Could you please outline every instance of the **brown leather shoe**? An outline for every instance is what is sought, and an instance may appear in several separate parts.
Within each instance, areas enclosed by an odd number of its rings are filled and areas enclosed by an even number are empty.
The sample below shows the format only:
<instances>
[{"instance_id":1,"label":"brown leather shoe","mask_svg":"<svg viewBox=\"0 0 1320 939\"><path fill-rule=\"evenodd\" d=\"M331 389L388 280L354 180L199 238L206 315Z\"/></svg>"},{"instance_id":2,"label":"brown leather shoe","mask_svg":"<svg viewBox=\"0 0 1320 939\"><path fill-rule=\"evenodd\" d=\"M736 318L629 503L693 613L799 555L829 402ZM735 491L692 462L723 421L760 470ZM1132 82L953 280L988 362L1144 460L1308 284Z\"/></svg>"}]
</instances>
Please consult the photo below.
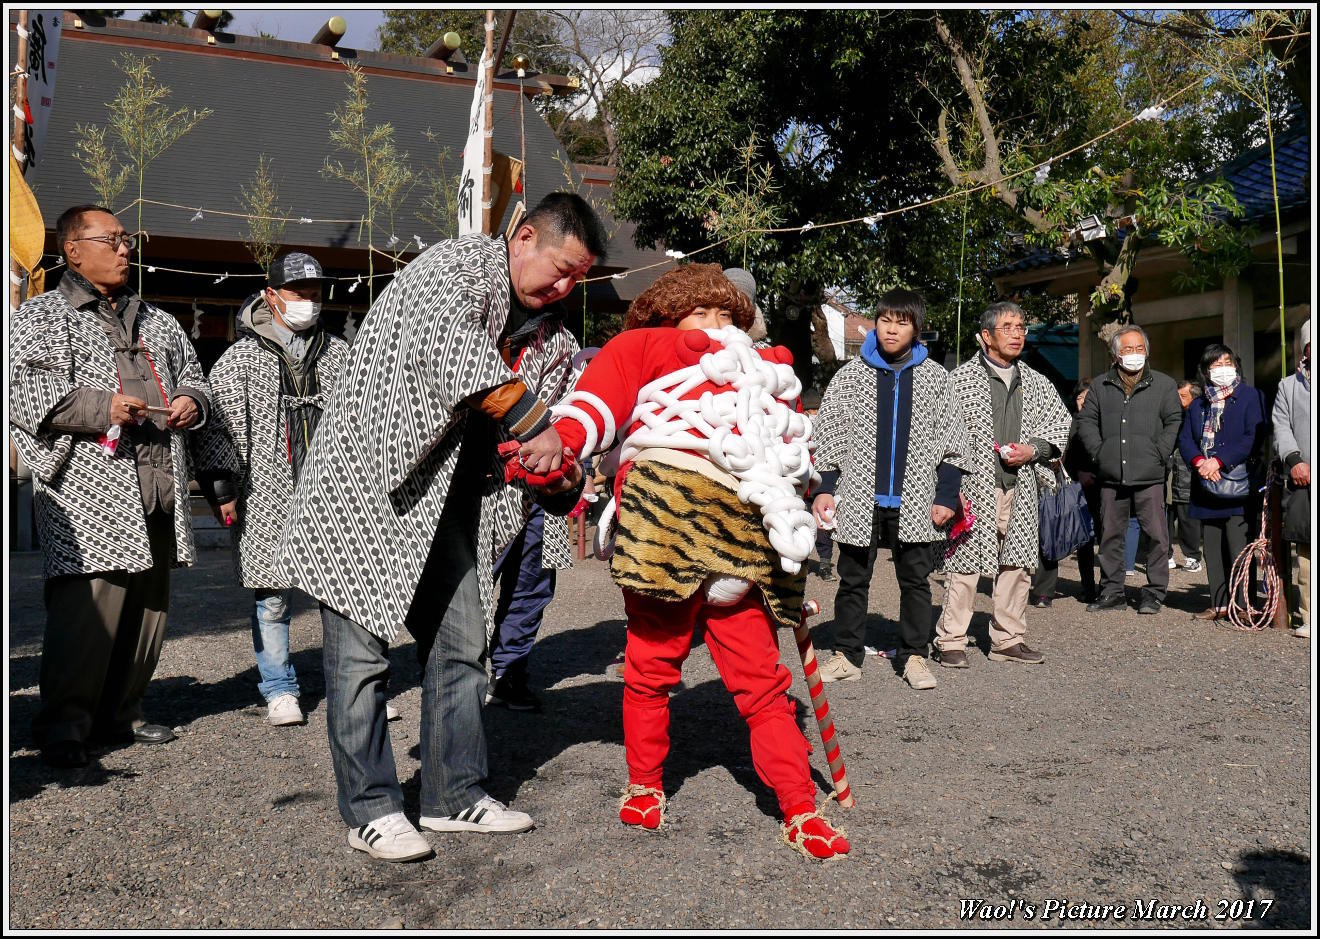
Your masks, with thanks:
<instances>
[{"instance_id":1,"label":"brown leather shoe","mask_svg":"<svg viewBox=\"0 0 1320 939\"><path fill-rule=\"evenodd\" d=\"M952 668L969 668L969 662L965 651L961 650L946 650L944 651L937 651L937 660L941 666Z\"/></svg>"},{"instance_id":2,"label":"brown leather shoe","mask_svg":"<svg viewBox=\"0 0 1320 939\"><path fill-rule=\"evenodd\" d=\"M1223 619L1227 617L1227 610L1222 608L1210 608L1199 613L1193 615L1193 620L1213 621Z\"/></svg>"},{"instance_id":3,"label":"brown leather shoe","mask_svg":"<svg viewBox=\"0 0 1320 939\"><path fill-rule=\"evenodd\" d=\"M990 652L988 658L993 661L1008 661L1026 664L1042 664L1044 660L1043 654L1029 648L1023 641L1004 649Z\"/></svg>"}]
</instances>

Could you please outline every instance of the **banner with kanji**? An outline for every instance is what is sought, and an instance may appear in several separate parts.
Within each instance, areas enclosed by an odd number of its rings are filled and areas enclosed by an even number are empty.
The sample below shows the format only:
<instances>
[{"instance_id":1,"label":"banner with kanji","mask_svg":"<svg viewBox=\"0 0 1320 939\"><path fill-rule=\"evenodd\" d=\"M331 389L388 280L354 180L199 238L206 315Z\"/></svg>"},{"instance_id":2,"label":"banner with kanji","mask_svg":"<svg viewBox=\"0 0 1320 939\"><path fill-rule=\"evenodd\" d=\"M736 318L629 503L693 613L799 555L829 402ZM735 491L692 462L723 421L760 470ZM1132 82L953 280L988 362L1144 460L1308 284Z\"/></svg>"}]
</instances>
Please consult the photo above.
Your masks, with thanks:
<instances>
[{"instance_id":1,"label":"banner with kanji","mask_svg":"<svg viewBox=\"0 0 1320 939\"><path fill-rule=\"evenodd\" d=\"M57 10L32 10L29 16L27 41L25 131L22 149L26 159L27 175L30 180L42 162L47 127L55 93L56 71L63 13Z\"/></svg>"},{"instance_id":2,"label":"banner with kanji","mask_svg":"<svg viewBox=\"0 0 1320 939\"><path fill-rule=\"evenodd\" d=\"M458 236L482 232L482 181L484 166L484 145L486 129L484 125L484 102L489 90L487 78L490 56L484 53L477 69L477 78L470 115L469 131L463 153L463 165L458 194Z\"/></svg>"}]
</instances>

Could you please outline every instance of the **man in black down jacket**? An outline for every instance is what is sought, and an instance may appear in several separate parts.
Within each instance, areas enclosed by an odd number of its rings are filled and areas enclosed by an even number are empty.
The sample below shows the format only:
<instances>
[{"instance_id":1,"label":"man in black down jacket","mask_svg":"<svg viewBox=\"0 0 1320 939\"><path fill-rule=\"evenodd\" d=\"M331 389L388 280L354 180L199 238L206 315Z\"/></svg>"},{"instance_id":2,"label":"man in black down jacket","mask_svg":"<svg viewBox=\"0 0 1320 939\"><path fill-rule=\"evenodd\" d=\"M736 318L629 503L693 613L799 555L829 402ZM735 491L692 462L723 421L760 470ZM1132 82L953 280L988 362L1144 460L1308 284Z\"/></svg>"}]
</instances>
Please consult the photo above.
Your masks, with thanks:
<instances>
[{"instance_id":1,"label":"man in black down jacket","mask_svg":"<svg viewBox=\"0 0 1320 939\"><path fill-rule=\"evenodd\" d=\"M1102 580L1100 597L1086 608L1093 613L1126 605L1124 549L1129 517L1134 511L1151 545L1146 560L1146 584L1138 611L1146 615L1159 612L1169 585L1168 561L1170 546L1163 489L1183 415L1174 379L1148 367L1149 339L1140 327L1133 325L1123 327L1109 342L1116 365L1095 382L1078 417L1080 441L1096 465L1101 488L1100 561Z\"/></svg>"}]
</instances>

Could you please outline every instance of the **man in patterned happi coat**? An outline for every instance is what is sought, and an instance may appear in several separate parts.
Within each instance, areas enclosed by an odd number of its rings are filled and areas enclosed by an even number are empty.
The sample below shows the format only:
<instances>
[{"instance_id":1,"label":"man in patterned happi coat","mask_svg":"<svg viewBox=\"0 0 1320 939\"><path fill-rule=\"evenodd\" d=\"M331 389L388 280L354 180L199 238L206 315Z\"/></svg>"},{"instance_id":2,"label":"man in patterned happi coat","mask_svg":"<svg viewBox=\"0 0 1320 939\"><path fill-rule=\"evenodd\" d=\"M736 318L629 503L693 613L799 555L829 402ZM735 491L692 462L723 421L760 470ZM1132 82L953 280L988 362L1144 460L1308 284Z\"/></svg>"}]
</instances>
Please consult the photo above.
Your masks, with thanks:
<instances>
[{"instance_id":1,"label":"man in patterned happi coat","mask_svg":"<svg viewBox=\"0 0 1320 939\"><path fill-rule=\"evenodd\" d=\"M945 607L936 629L940 665L953 668L967 668L967 635L980 576L992 577L994 610L990 625L990 660L1034 664L1043 663L1043 654L1025 645L1026 615L1031 573L1039 563L1039 487L1055 488L1055 477L1048 464L1061 452L1070 428L1070 417L1056 389L1043 375L1018 361L1025 344L1025 321L1020 307L1008 301L991 304L982 316L979 338L983 349L950 375L966 427L972 470L962 478L962 493L970 502L976 520L969 538L961 542L945 565L948 573Z\"/></svg>"},{"instance_id":2,"label":"man in patterned happi coat","mask_svg":"<svg viewBox=\"0 0 1320 939\"><path fill-rule=\"evenodd\" d=\"M211 394L190 340L171 315L145 302L128 287L129 259L135 240L108 209L84 204L65 211L56 224L56 241L69 267L56 288L20 305L10 329L10 424L13 443L33 471L35 509L44 556L46 617L39 682L41 705L32 729L46 763L64 768L87 765L89 743L165 743L175 738L169 727L146 722L140 705L158 660L166 624L171 568L195 561L188 488L191 472L184 431L206 424Z\"/></svg>"},{"instance_id":3,"label":"man in patterned happi coat","mask_svg":"<svg viewBox=\"0 0 1320 939\"><path fill-rule=\"evenodd\" d=\"M307 458L281 541L280 566L294 585L321 600L328 730L341 812L351 846L381 860L404 861L428 856L431 847L406 817L386 725L385 701L389 647L404 626L415 637L422 673L420 825L436 831L512 832L528 829L533 820L486 795L487 752L481 712L486 684L486 636L477 557L482 495L504 484L495 446L500 429L522 443L519 459L530 473L542 475L559 469L564 451L545 404L512 372L507 340L550 305L564 298L604 252L606 237L592 209L578 196L556 192L540 202L507 242L478 234L438 243L408 264L374 303L363 322ZM552 514L566 514L576 501L582 473L575 465L565 479L537 495Z\"/></svg>"},{"instance_id":4,"label":"man in patterned happi coat","mask_svg":"<svg viewBox=\"0 0 1320 939\"><path fill-rule=\"evenodd\" d=\"M859 356L849 361L830 381L821 403L816 428L816 466L822 473L822 485L812 505L819 522L834 519L839 552L839 584L835 604L835 654L819 670L825 682L859 680L862 671L869 590L879 547L889 547L900 594L895 669L913 689L928 690L937 686L926 662L935 627L929 578L936 564L936 550L958 508L961 476L968 465L966 436L948 372L931 359L919 337L925 321L925 300L915 291L894 287L879 298L875 328L867 333Z\"/></svg>"},{"instance_id":5,"label":"man in patterned happi coat","mask_svg":"<svg viewBox=\"0 0 1320 939\"><path fill-rule=\"evenodd\" d=\"M287 578L275 568L280 538L294 489L320 418L349 353L347 343L320 327L323 274L319 263L306 253L290 252L270 263L267 288L246 300L237 317L237 341L218 359L209 376L215 404L215 419L194 438L201 490L225 525L233 525L236 569L241 583L256 593L251 626L259 677L258 691L267 703L267 719L274 727L303 723L297 675L289 659L291 596Z\"/></svg>"}]
</instances>

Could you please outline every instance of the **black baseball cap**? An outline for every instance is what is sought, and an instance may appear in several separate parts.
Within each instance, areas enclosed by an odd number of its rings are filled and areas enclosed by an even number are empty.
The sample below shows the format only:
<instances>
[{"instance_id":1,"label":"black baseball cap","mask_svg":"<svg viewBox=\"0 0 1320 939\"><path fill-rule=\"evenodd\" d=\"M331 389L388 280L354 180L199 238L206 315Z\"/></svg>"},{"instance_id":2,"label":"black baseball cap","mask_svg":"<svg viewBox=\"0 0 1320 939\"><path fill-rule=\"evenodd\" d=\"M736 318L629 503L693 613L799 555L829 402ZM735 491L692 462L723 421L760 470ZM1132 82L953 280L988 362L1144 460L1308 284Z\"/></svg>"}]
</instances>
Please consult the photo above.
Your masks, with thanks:
<instances>
[{"instance_id":1,"label":"black baseball cap","mask_svg":"<svg viewBox=\"0 0 1320 939\"><path fill-rule=\"evenodd\" d=\"M271 262L268 272L268 285L274 289L292 283L306 281L322 281L326 280L321 267L317 261L308 254L300 252L291 252Z\"/></svg>"}]
</instances>

